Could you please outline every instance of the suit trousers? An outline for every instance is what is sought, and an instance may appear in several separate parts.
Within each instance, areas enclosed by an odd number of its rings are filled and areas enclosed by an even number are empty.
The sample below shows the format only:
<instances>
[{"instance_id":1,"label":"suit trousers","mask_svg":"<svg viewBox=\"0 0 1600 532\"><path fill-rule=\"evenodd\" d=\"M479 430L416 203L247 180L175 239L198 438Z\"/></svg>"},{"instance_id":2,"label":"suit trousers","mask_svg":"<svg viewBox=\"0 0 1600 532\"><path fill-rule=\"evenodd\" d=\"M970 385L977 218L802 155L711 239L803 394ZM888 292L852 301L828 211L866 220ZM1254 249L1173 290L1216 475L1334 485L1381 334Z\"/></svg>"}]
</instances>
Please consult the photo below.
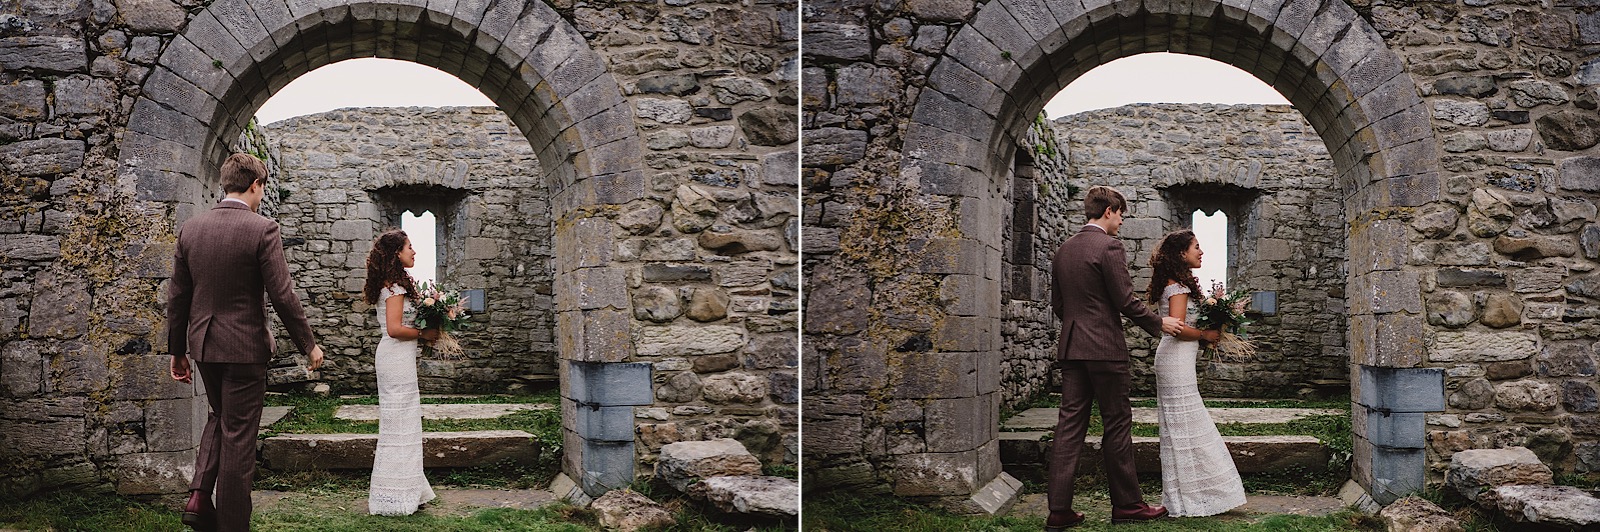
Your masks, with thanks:
<instances>
[{"instance_id":1,"label":"suit trousers","mask_svg":"<svg viewBox=\"0 0 1600 532\"><path fill-rule=\"evenodd\" d=\"M1097 401L1104 428L1102 440L1103 461L1113 507L1126 507L1143 502L1135 467L1131 437L1132 411L1129 397L1131 381L1128 361L1090 361L1073 360L1060 362L1062 370L1062 399L1051 448L1048 490L1048 503L1050 511L1057 514L1071 514L1077 469L1091 415L1091 403Z\"/></svg>"},{"instance_id":2,"label":"suit trousers","mask_svg":"<svg viewBox=\"0 0 1600 532\"><path fill-rule=\"evenodd\" d=\"M204 387L210 410L197 453L195 475L189 489L214 494L218 531L248 531L252 509L251 492L255 471L258 430L266 386L267 364L207 363L198 361L196 365Z\"/></svg>"}]
</instances>

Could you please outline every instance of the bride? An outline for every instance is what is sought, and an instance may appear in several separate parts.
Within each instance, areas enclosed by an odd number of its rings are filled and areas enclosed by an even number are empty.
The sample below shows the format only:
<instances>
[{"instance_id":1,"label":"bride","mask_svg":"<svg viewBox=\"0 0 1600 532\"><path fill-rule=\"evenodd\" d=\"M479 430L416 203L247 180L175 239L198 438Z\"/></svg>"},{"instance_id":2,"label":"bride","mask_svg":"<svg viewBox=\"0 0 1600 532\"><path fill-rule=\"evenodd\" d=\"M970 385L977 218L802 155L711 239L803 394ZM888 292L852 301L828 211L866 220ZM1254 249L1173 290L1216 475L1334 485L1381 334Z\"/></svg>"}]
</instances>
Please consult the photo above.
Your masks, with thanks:
<instances>
[{"instance_id":1,"label":"bride","mask_svg":"<svg viewBox=\"0 0 1600 532\"><path fill-rule=\"evenodd\" d=\"M370 515L409 515L435 496L423 472L422 426L416 362L419 339L430 342L438 337L438 329L420 330L406 325L405 312L416 297L415 283L404 269L413 266L416 254L405 232L391 229L376 239L367 259L367 274L363 294L366 301L376 306L381 336L376 352L375 361L380 408L379 437L374 455L368 504Z\"/></svg>"},{"instance_id":2,"label":"bride","mask_svg":"<svg viewBox=\"0 0 1600 532\"><path fill-rule=\"evenodd\" d=\"M1194 232L1182 229L1165 236L1150 261L1153 271L1148 293L1149 303L1158 304L1167 315L1187 322L1179 336L1163 336L1156 350L1155 365L1163 495L1162 503L1172 515L1193 517L1215 515L1244 504L1246 499L1241 480L1231 456L1198 393L1196 363L1201 340L1216 342L1221 334L1216 330L1199 330L1187 324L1189 294L1199 294L1198 281L1191 271L1201 266L1203 253Z\"/></svg>"}]
</instances>

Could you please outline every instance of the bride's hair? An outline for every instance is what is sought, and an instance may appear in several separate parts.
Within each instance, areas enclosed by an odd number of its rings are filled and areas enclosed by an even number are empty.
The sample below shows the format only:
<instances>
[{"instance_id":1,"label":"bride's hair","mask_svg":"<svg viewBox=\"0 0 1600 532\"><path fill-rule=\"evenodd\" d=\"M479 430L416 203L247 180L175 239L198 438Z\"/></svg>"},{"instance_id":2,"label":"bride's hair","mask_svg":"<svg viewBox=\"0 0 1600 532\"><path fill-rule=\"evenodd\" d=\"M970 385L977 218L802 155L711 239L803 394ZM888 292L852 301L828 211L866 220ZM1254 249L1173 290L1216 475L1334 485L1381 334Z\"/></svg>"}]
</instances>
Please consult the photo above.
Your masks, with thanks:
<instances>
[{"instance_id":1,"label":"bride's hair","mask_svg":"<svg viewBox=\"0 0 1600 532\"><path fill-rule=\"evenodd\" d=\"M1169 282L1175 281L1189 288L1192 294L1201 294L1197 277L1193 275L1192 270L1184 261L1182 255L1196 239L1196 235L1190 230L1184 229L1167 234L1161 241L1156 251L1151 256L1149 264L1153 269L1151 280L1148 290L1148 301L1153 304L1157 303Z\"/></svg>"},{"instance_id":2,"label":"bride's hair","mask_svg":"<svg viewBox=\"0 0 1600 532\"><path fill-rule=\"evenodd\" d=\"M404 230L392 229L383 233L376 238L366 260L367 274L363 291L364 298L368 304L376 304L383 288L390 285L397 285L405 289L407 298L415 300L418 296L414 282L398 259L398 254L409 240Z\"/></svg>"}]
</instances>

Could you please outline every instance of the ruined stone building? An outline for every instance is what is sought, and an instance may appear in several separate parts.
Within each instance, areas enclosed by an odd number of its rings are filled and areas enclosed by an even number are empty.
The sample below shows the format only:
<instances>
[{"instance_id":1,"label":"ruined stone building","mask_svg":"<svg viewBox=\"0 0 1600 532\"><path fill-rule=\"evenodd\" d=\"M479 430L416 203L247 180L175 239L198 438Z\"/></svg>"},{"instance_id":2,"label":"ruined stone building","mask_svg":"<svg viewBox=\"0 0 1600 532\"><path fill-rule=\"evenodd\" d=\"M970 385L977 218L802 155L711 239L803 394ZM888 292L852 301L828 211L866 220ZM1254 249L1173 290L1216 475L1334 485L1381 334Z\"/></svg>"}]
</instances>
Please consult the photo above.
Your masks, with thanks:
<instances>
[{"instance_id":1,"label":"ruined stone building","mask_svg":"<svg viewBox=\"0 0 1600 532\"><path fill-rule=\"evenodd\" d=\"M369 317L355 281L370 240L404 210L431 209L441 222L445 279L485 293L485 328L462 335L480 356L459 364L428 364L426 387L477 391L516 383L525 375L556 375L562 395L564 472L595 496L648 474L658 449L669 442L734 436L769 464L793 463L797 454L798 202L797 196L798 4L782 0L737 4L666 2L588 3L488 0L448 2L307 0L127 1L29 0L0 18L0 459L0 491L20 496L51 489L112 486L122 494L183 493L206 408L195 386L171 381L163 329L165 290L178 225L219 200L218 163L236 147L280 156L270 211L284 226L300 297L313 309L312 325L328 344L328 384L355 391L370 385ZM499 110L368 111L324 114L262 128L253 145L237 146L257 108L293 79L320 66L361 56L409 60L453 74L485 94Z\"/></svg>"},{"instance_id":2,"label":"ruined stone building","mask_svg":"<svg viewBox=\"0 0 1600 532\"><path fill-rule=\"evenodd\" d=\"M263 143L280 166L271 191L274 214L287 238L303 239L286 252L311 317L319 322L323 349L341 354L341 365L325 367L313 382L291 356L279 361L275 383L324 382L348 392L375 390L373 359L378 324L370 306L361 302L367 254L375 233L400 226L402 212L435 214L439 281L450 288L483 291L485 302L468 329L454 335L468 351L462 360L424 359L419 365L419 385L424 392L449 393L525 390L557 377L554 319L551 224L545 187L526 173L538 164L528 144L502 112L494 108L396 109L347 109L289 119L262 127Z\"/></svg>"},{"instance_id":3,"label":"ruined stone building","mask_svg":"<svg viewBox=\"0 0 1600 532\"><path fill-rule=\"evenodd\" d=\"M890 493L968 511L997 511L1011 500L1020 484L1001 471L996 433L1001 406L1040 392L1043 360L1027 353L1053 341L1039 297L1048 280L1035 266L1081 218L1081 198L1048 177L1061 174L1076 188L1118 180L1135 202L1128 232L1141 247L1197 209L1229 213L1232 275L1253 290L1276 292L1278 360L1260 361L1275 394L1291 390L1302 379L1349 382L1353 416L1352 477L1380 504L1439 480L1452 452L1524 444L1559 471L1600 471L1600 408L1593 380L1600 329L1600 225L1595 224L1600 175L1596 106L1600 67L1600 15L1584 3L1415 3L1288 0L1179 2L1002 0L912 1L897 4L819 3L807 10L801 102L806 302L802 357L807 491L844 488ZM1058 122L1052 149L1036 120L1046 102L1081 74L1117 58L1157 50L1196 55L1229 63L1272 85L1290 101L1310 128L1287 136L1287 118L1222 127L1188 112L1136 106ZM1320 164L1299 148L1314 132L1327 156ZM1256 166L1232 152L1293 160ZM1224 366L1212 368L1221 381L1239 378ZM1245 391L1225 382L1207 393Z\"/></svg>"},{"instance_id":4,"label":"ruined stone building","mask_svg":"<svg viewBox=\"0 0 1600 532\"><path fill-rule=\"evenodd\" d=\"M1207 250L1206 261L1230 265L1230 287L1247 290L1268 306L1246 330L1260 352L1249 362L1208 361L1200 366L1201 393L1208 397L1291 397L1347 387L1348 360L1344 348L1344 234L1337 230L1342 203L1334 192L1332 165L1322 141L1300 115L1288 106L1137 104L1119 108L1091 111L1036 124L1019 153L1027 156L1013 177L1011 212L1005 213L1001 286L1004 314L1001 406L1012 406L1059 389L1052 371L1058 327L1049 307L1050 263L1056 248L1086 222L1081 211L1083 190L1092 185L1114 186L1130 200L1130 211L1119 235L1129 253L1134 289L1142 299L1150 281L1149 257L1166 232L1190 227L1194 211L1227 214L1227 250ZM1135 394L1154 397L1153 339L1135 328L1129 328Z\"/></svg>"}]
</instances>

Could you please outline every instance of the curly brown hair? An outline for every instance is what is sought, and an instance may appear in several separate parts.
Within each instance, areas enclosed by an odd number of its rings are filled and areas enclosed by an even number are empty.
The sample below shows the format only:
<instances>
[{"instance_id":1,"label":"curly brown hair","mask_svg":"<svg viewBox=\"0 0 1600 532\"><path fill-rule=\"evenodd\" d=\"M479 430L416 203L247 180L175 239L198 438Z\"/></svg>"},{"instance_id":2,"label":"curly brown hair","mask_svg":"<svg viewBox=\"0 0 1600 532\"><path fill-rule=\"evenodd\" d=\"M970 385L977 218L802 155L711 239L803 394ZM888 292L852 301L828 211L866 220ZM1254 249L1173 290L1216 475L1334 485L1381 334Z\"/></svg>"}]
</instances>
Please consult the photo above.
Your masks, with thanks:
<instances>
[{"instance_id":1,"label":"curly brown hair","mask_svg":"<svg viewBox=\"0 0 1600 532\"><path fill-rule=\"evenodd\" d=\"M377 304L382 288L392 285L398 285L406 290L406 298L416 300L418 296L414 281L406 272L397 255L405 246L408 241L408 236L403 230L392 229L383 233L376 238L366 260L367 274L363 292L364 298L368 304Z\"/></svg>"},{"instance_id":2,"label":"curly brown hair","mask_svg":"<svg viewBox=\"0 0 1600 532\"><path fill-rule=\"evenodd\" d=\"M1148 292L1148 301L1152 304L1156 304L1170 281L1175 281L1189 288L1192 294L1201 294L1197 278L1190 267L1184 262L1182 255L1197 238L1192 230L1185 229L1172 232L1164 236L1157 249L1152 255L1149 264L1153 270Z\"/></svg>"}]
</instances>

